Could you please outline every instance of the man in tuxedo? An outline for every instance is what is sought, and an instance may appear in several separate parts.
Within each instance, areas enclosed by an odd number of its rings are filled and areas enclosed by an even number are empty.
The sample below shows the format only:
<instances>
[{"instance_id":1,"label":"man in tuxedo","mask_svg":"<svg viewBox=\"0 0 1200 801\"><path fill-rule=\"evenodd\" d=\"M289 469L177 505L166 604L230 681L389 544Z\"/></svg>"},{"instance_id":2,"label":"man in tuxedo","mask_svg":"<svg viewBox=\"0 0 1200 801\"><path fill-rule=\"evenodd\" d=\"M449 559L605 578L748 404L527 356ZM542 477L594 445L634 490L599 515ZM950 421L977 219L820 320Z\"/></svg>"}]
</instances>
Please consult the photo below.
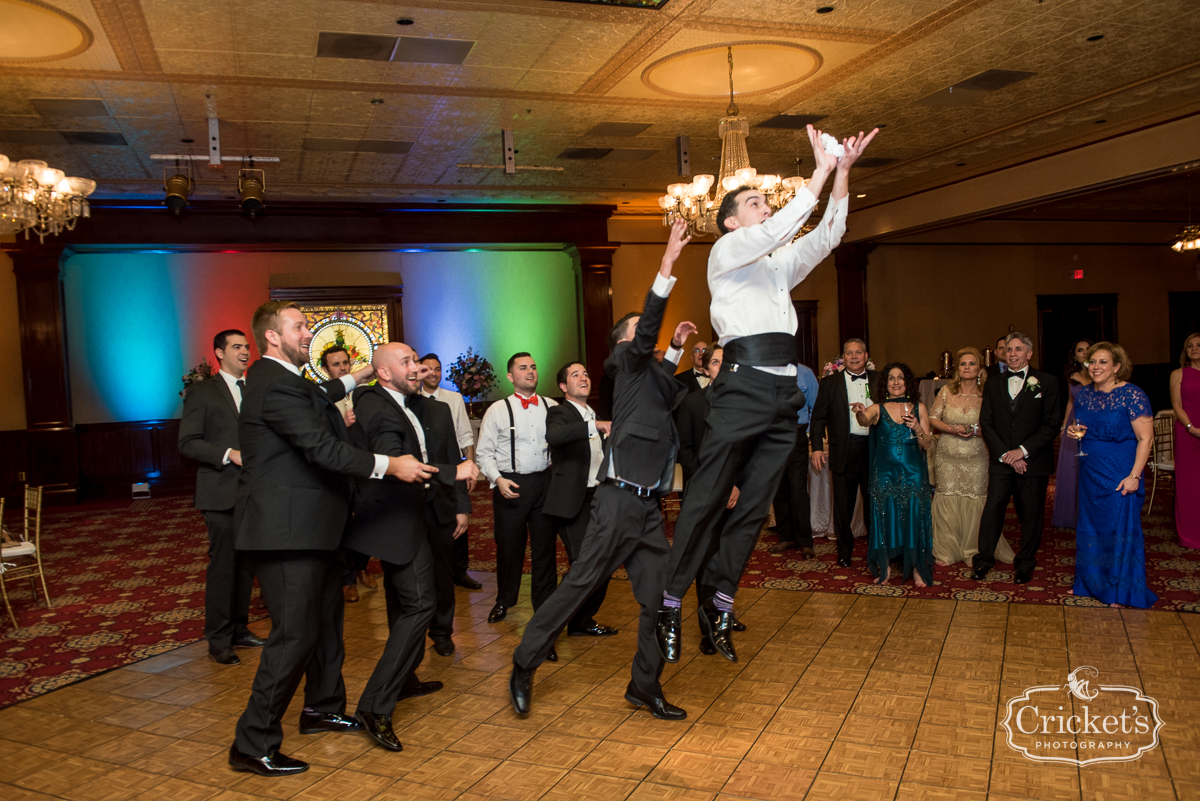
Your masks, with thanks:
<instances>
[{"instance_id":1,"label":"man in tuxedo","mask_svg":"<svg viewBox=\"0 0 1200 801\"><path fill-rule=\"evenodd\" d=\"M390 474L405 482L425 482L436 472L411 456L389 457L353 447L335 401L374 372L369 368L319 386L300 376L313 337L298 304L273 300L257 308L251 326L262 358L248 369L239 426L243 465L235 514L236 547L247 553L274 624L261 656L246 710L238 721L228 759L232 768L273 777L307 771L308 764L278 752L282 741L282 719L302 676L306 676L300 734L361 731L363 726L345 714L345 686L342 679L344 602L341 592L341 565L337 553L350 512L350 477L380 479Z\"/></svg>"},{"instance_id":2,"label":"man in tuxedo","mask_svg":"<svg viewBox=\"0 0 1200 801\"><path fill-rule=\"evenodd\" d=\"M814 559L813 538L810 502L808 491L809 442L807 430L819 391L819 384L812 370L804 364L797 364L797 384L805 397L805 405L798 411L796 443L784 469L784 475L774 498L776 531L780 540L769 549L771 553L781 553L798 549L803 559Z\"/></svg>"},{"instance_id":3,"label":"man in tuxedo","mask_svg":"<svg viewBox=\"0 0 1200 801\"><path fill-rule=\"evenodd\" d=\"M677 440L671 411L686 392L673 375L685 338L696 330L692 322L679 323L663 365L652 357L669 294L675 282L670 272L687 238L685 225L679 220L673 226L666 252L641 314L626 315L611 330L609 340L612 351L604 367L614 378L614 418L605 460L599 469L606 481L596 489L592 513L579 557L563 583L533 615L514 654L509 689L514 711L523 716L531 709L533 678L537 667L545 660L563 626L618 566L624 564L640 607L638 647L624 698L638 707L646 706L656 718L668 720L685 720L686 711L665 701L660 678L665 663L656 643L655 620L666 577L668 550L658 496L671 489Z\"/></svg>"},{"instance_id":4,"label":"man in tuxedo","mask_svg":"<svg viewBox=\"0 0 1200 801\"><path fill-rule=\"evenodd\" d=\"M439 357L434 352L421 357L421 364L430 370L423 379L422 394L446 404L450 410L458 446L463 456L470 461L475 461L475 447L474 436L462 394L441 387L442 367ZM469 558L468 531L464 531L453 540L453 583L469 590L479 590L483 586L468 574ZM474 490L476 481L470 480L465 484L468 494Z\"/></svg>"},{"instance_id":5,"label":"man in tuxedo","mask_svg":"<svg viewBox=\"0 0 1200 801\"><path fill-rule=\"evenodd\" d=\"M995 549L1003 527L1006 509L1011 497L1021 524L1021 540L1014 559L1015 583L1024 584L1031 580L1043 531L1045 502L1049 477L1054 466L1053 443L1059 431L1060 417L1057 406L1058 380L1054 375L1031 368L1032 340L1024 334L1014 332L1006 337L1007 370L1002 376L984 383L980 427L990 458L988 492L979 530L979 551L974 558L974 580L984 580L995 562Z\"/></svg>"},{"instance_id":6,"label":"man in tuxedo","mask_svg":"<svg viewBox=\"0 0 1200 801\"><path fill-rule=\"evenodd\" d=\"M682 372L677 374L676 378L687 388L689 394L697 392L707 387L711 379L705 366L705 355L709 345L701 340L693 344L691 351L692 366Z\"/></svg>"},{"instance_id":7,"label":"man in tuxedo","mask_svg":"<svg viewBox=\"0 0 1200 801\"><path fill-rule=\"evenodd\" d=\"M501 622L518 600L526 546L528 540L532 564L531 601L535 610L557 587L556 547L554 523L543 511L550 480L550 460L546 434L546 420L549 407L556 405L554 400L537 396L538 373L536 364L530 353L522 352L509 357L506 376L515 389L513 394L491 405L482 419L477 455L479 468L492 485L497 567L497 599L488 616L488 623Z\"/></svg>"},{"instance_id":8,"label":"man in tuxedo","mask_svg":"<svg viewBox=\"0 0 1200 801\"><path fill-rule=\"evenodd\" d=\"M707 275L711 299L709 319L725 351L722 372L713 384L707 434L698 458L698 466L676 522L668 586L663 599L665 625L660 631L660 643L668 662L678 662L681 599L703 567L704 582L718 588L711 607L704 608L701 619L709 629L711 641L728 661L738 661L733 645L734 595L795 443L797 414L805 399L796 384L797 348L795 338L798 323L790 291L830 254L844 232L848 203L848 170L876 133L846 139L841 159L826 153L819 132L808 126L808 134L817 166L808 185L775 214L760 191L745 185L726 194L715 218L722 234L709 253ZM825 216L811 233L795 239L816 205L816 196L831 173L836 173ZM705 559L735 482L740 481L738 502L721 534L717 557Z\"/></svg>"},{"instance_id":9,"label":"man in tuxedo","mask_svg":"<svg viewBox=\"0 0 1200 801\"><path fill-rule=\"evenodd\" d=\"M212 378L190 385L185 395L178 445L181 455L199 461L194 506L202 511L208 529L209 561L205 584L205 637L208 642L210 657L219 664L234 665L241 663L233 647L260 647L266 643L246 629L253 579L248 561L235 547L234 516L241 462L237 433L239 412L244 384L243 377L249 362L249 344L243 332L232 329L218 333L212 342L219 370Z\"/></svg>"},{"instance_id":10,"label":"man in tuxedo","mask_svg":"<svg viewBox=\"0 0 1200 801\"><path fill-rule=\"evenodd\" d=\"M1008 370L1007 359L1007 335L999 338L993 351L994 359L992 364L988 365L986 369L988 378L990 379L1003 374Z\"/></svg>"},{"instance_id":11,"label":"man in tuxedo","mask_svg":"<svg viewBox=\"0 0 1200 801\"><path fill-rule=\"evenodd\" d=\"M440 527L435 514L427 515L427 506L433 503L439 485L453 491L456 483L478 473L473 462L463 461L455 448L449 449L450 462L435 463L430 434L440 424L450 421L439 416L445 405L420 396L421 370L416 354L403 343L388 343L377 348L373 358L378 382L355 392L355 406L360 424L374 451L393 457L405 456L433 466L433 475L423 484L389 479L365 484L360 493L354 517L346 533L345 546L379 557L383 566L389 630L384 650L358 702L356 718L376 742L387 750L403 750L392 726L392 714L400 698L427 694L442 688L441 682L418 682L414 672L423 655L425 636L436 607L433 547L426 527L431 523ZM445 440L438 447L446 455Z\"/></svg>"},{"instance_id":12,"label":"man in tuxedo","mask_svg":"<svg viewBox=\"0 0 1200 801\"><path fill-rule=\"evenodd\" d=\"M557 374L558 385L566 401L549 409L547 415L547 439L551 455L551 477L544 512L553 518L572 564L579 558L589 522L594 493L602 479L599 470L603 457L603 439L611 431L611 421L599 421L587 402L591 386L589 374L583 364L577 362L564 365ZM605 578L566 625L569 636L609 636L618 633L617 629L599 624L593 618L604 602L608 583Z\"/></svg>"},{"instance_id":13,"label":"man in tuxedo","mask_svg":"<svg viewBox=\"0 0 1200 801\"><path fill-rule=\"evenodd\" d=\"M865 342L853 337L843 347L843 370L821 379L812 415L810 439L812 448L811 462L814 470L820 471L828 464L832 474L832 501L839 567L850 567L854 544L852 522L858 495L861 490L864 507L864 523L869 527L869 429L860 425L849 409L852 402L872 406L871 388L876 382L877 372L867 369L868 355ZM828 438L828 452L824 448L824 441Z\"/></svg>"}]
</instances>

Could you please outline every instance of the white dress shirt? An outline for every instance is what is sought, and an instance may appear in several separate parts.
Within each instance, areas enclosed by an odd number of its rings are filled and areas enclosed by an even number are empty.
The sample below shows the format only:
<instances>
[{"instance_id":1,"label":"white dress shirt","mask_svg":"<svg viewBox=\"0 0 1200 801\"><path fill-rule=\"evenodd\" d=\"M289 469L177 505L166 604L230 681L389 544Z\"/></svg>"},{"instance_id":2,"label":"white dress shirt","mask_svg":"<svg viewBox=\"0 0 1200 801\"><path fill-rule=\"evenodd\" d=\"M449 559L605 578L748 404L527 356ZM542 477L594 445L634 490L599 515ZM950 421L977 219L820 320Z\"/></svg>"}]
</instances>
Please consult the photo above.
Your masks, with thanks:
<instances>
[{"instance_id":1,"label":"white dress shirt","mask_svg":"<svg viewBox=\"0 0 1200 801\"><path fill-rule=\"evenodd\" d=\"M737 337L776 332L795 334L798 324L790 293L836 247L844 233L848 206L848 197L830 204L822 220L812 232L789 244L816 206L817 200L807 188L800 188L790 202L761 224L737 229L721 236L711 248L707 272L711 300L710 319L722 347ZM768 372L781 375L796 375L795 365L758 367Z\"/></svg>"},{"instance_id":2,"label":"white dress shirt","mask_svg":"<svg viewBox=\"0 0 1200 801\"><path fill-rule=\"evenodd\" d=\"M384 388L393 399L400 405L416 432L420 448L421 461L428 464L428 458L425 438L422 424L412 411L407 407L407 400L405 395L385 385Z\"/></svg>"},{"instance_id":3,"label":"white dress shirt","mask_svg":"<svg viewBox=\"0 0 1200 801\"><path fill-rule=\"evenodd\" d=\"M848 403L861 403L867 407L873 405L873 400L868 396L869 386L869 378L854 380L850 379L852 374L848 369L843 371L847 394ZM864 436L869 434L869 428L859 425L855 413L850 413L849 418L850 422L849 429L850 435ZM865 370L861 375L866 375Z\"/></svg>"},{"instance_id":4,"label":"white dress shirt","mask_svg":"<svg viewBox=\"0 0 1200 801\"><path fill-rule=\"evenodd\" d=\"M1006 379L1007 383L1007 388L1010 399L1015 400L1020 393L1027 380L1031 369L1027 366L1021 369L1022 375L1017 374L1007 375ZM1024 456L1028 458L1028 453L1026 449L1023 445L1018 445L1019 448ZM998 460L1003 462L1003 456ZM1010 370L1009 373L1016 372Z\"/></svg>"},{"instance_id":5,"label":"white dress shirt","mask_svg":"<svg viewBox=\"0 0 1200 801\"><path fill-rule=\"evenodd\" d=\"M488 408L481 423L480 437L476 453L478 467L494 488L502 473L513 473L514 457L511 450L512 438L507 407L512 410L516 440L515 472L519 474L537 473L547 469L550 464L549 448L546 438L546 416L548 407L557 405L553 400L538 396L538 404L523 408L518 395L514 394L492 404Z\"/></svg>"},{"instance_id":6,"label":"white dress shirt","mask_svg":"<svg viewBox=\"0 0 1200 801\"><path fill-rule=\"evenodd\" d=\"M239 380L244 383L244 377L239 379L235 377L223 370L218 370L218 375L224 379L232 395L239 414L242 402L242 391L238 384ZM222 460L222 464L230 464L230 455L234 448L227 448Z\"/></svg>"},{"instance_id":7,"label":"white dress shirt","mask_svg":"<svg viewBox=\"0 0 1200 801\"><path fill-rule=\"evenodd\" d=\"M474 437L462 395L457 392L438 387L432 394L422 386L421 392L427 397L446 403L450 408L459 449L464 452L474 444Z\"/></svg>"},{"instance_id":8,"label":"white dress shirt","mask_svg":"<svg viewBox=\"0 0 1200 801\"><path fill-rule=\"evenodd\" d=\"M382 479L386 474L389 463L388 456L380 454L374 454L375 468L368 478L375 479ZM268 355L262 358L270 359L282 365L295 375L302 376L300 369L290 362ZM352 375L347 375L340 378L346 391L347 395L353 391L357 384ZM320 385L316 385L322 391L326 391Z\"/></svg>"},{"instance_id":9,"label":"white dress shirt","mask_svg":"<svg viewBox=\"0 0 1200 801\"><path fill-rule=\"evenodd\" d=\"M695 378L701 388L707 388L711 380L707 374L702 371L695 370L693 369L692 371Z\"/></svg>"},{"instance_id":10,"label":"white dress shirt","mask_svg":"<svg viewBox=\"0 0 1200 801\"><path fill-rule=\"evenodd\" d=\"M601 437L596 427L596 416L594 410L586 404L582 405L568 398L567 401L576 408L588 424L589 440L591 455L587 487L596 487L600 482L599 477L599 469L604 458Z\"/></svg>"}]
</instances>

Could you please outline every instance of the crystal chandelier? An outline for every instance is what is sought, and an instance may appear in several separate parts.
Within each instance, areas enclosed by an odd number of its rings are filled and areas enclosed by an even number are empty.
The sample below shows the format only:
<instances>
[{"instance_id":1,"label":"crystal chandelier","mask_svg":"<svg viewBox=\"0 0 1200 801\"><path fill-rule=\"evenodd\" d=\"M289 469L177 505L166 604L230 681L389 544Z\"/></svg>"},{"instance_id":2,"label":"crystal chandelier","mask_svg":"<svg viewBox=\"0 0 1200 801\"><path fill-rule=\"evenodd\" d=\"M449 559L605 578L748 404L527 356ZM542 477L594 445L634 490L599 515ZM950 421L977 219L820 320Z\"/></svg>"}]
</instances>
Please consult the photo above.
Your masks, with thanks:
<instances>
[{"instance_id":1,"label":"crystal chandelier","mask_svg":"<svg viewBox=\"0 0 1200 801\"><path fill-rule=\"evenodd\" d=\"M91 217L87 198L96 188L95 182L86 178L66 177L62 170L51 168L42 160L22 160L13 164L5 155L0 155L0 235L25 232L27 239L31 230L44 242L45 235L57 235L63 230L73 230L79 217Z\"/></svg>"},{"instance_id":2,"label":"crystal chandelier","mask_svg":"<svg viewBox=\"0 0 1200 801\"><path fill-rule=\"evenodd\" d=\"M1188 251L1200 249L1200 225L1192 224L1191 191L1191 176L1189 175L1187 180L1188 212L1188 225L1177 235L1175 243L1170 247L1177 252Z\"/></svg>"},{"instance_id":3,"label":"crystal chandelier","mask_svg":"<svg viewBox=\"0 0 1200 801\"><path fill-rule=\"evenodd\" d=\"M667 188L667 193L658 200L664 212L664 226L671 227L677 219L685 220L690 236L719 233L716 217L722 201L727 193L741 186L749 186L762 192L773 213L777 211L795 196L796 191L807 183L807 179L798 176L785 178L772 174L759 175L750 163L746 142L749 132L749 124L746 117L741 116L734 100L732 45L728 50L730 98L725 117L719 121L719 132L722 142L722 151L719 176L716 180L712 174L695 175L691 183L672 183ZM716 183L716 192L711 198L708 192Z\"/></svg>"}]
</instances>

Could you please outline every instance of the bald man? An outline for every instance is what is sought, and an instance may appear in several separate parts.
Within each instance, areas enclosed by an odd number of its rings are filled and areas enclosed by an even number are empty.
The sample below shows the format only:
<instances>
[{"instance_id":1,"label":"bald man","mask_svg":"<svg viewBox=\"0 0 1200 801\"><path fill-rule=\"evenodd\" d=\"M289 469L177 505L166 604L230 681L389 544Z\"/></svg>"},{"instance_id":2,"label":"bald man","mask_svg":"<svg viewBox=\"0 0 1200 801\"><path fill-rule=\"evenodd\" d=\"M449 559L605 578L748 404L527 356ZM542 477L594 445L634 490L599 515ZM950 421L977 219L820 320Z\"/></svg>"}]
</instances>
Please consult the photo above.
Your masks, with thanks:
<instances>
[{"instance_id":1,"label":"bald man","mask_svg":"<svg viewBox=\"0 0 1200 801\"><path fill-rule=\"evenodd\" d=\"M353 396L357 419L372 448L388 456L410 456L427 465L431 474L423 484L387 480L364 484L344 546L381 559L390 631L385 648L359 700L356 718L381 747L398 752L402 747L392 727L392 713L400 698L441 690L441 682L418 682L414 674L423 654L425 636L435 609L434 557L427 531L426 503L432 500L438 483L453 489L455 482L478 477L478 471L473 462L430 464L431 432L428 426L444 404L419 395L421 380L429 368L422 367L412 349L401 343L389 343L377 349L373 359L378 383L361 389Z\"/></svg>"}]
</instances>

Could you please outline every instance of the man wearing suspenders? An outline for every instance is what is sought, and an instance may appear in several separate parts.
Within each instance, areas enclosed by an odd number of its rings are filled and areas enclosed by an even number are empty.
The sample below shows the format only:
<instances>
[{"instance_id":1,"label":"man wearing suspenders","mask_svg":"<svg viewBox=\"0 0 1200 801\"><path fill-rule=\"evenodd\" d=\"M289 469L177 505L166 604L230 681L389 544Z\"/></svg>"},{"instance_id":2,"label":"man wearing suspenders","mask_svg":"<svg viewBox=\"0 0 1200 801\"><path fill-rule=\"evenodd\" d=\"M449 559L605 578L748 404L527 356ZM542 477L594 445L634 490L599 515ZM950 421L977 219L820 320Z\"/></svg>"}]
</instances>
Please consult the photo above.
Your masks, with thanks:
<instances>
[{"instance_id":1,"label":"man wearing suspenders","mask_svg":"<svg viewBox=\"0 0 1200 801\"><path fill-rule=\"evenodd\" d=\"M536 394L538 378L536 363L528 352L514 354L507 362L507 377L514 387L514 393L490 406L482 419L477 454L479 468L492 485L497 559L497 600L488 617L488 623L501 622L518 599L527 537L530 546L533 568L531 598L535 610L557 587L555 522L542 511L550 481L550 457L546 434L547 407L557 404Z\"/></svg>"}]
</instances>

